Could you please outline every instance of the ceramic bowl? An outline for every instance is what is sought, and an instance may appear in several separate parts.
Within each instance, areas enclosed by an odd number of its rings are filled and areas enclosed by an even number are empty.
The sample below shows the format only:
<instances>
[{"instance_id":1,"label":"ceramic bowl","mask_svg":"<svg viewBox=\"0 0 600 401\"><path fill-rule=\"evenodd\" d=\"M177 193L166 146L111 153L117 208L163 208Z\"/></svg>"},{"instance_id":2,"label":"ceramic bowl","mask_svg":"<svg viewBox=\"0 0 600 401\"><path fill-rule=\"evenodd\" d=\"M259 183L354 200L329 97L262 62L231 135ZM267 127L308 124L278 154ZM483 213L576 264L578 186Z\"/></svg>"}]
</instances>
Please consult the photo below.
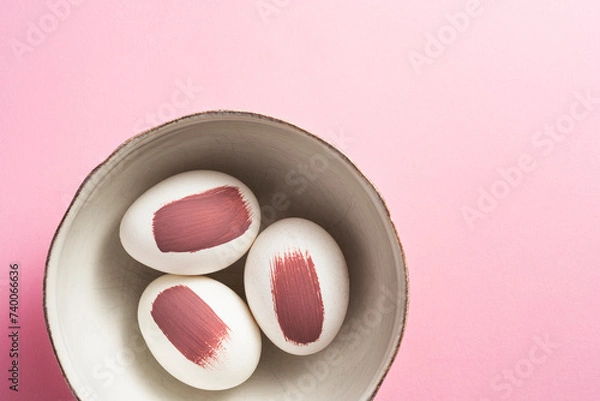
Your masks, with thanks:
<instances>
[{"instance_id":1,"label":"ceramic bowl","mask_svg":"<svg viewBox=\"0 0 600 401\"><path fill-rule=\"evenodd\" d=\"M192 115L150 130L127 141L89 175L79 189L57 230L48 255L44 288L44 306L49 334L64 376L76 397L86 401L108 400L181 401L262 400L271 401L368 400L374 397L398 350L405 324L408 296L406 268L402 249L388 211L380 195L364 175L343 155L329 144L299 128L279 120L251 113L218 111ZM250 379L238 387L223 391L202 391L186 385L172 377L156 361L147 348L138 328L136 314L139 297L148 283L161 274L135 261L122 248L119 238L119 223L125 211L139 195L158 182L172 175L194 169L210 169L225 172L243 181L256 195L261 206L264 227L280 218L294 216L310 219L325 228L338 242L347 260L350 279L350 305L343 327L333 343L317 354L302 357L285 354L263 337L263 350L258 368ZM211 275L228 285L243 297L243 258L229 268Z\"/></svg>"}]
</instances>

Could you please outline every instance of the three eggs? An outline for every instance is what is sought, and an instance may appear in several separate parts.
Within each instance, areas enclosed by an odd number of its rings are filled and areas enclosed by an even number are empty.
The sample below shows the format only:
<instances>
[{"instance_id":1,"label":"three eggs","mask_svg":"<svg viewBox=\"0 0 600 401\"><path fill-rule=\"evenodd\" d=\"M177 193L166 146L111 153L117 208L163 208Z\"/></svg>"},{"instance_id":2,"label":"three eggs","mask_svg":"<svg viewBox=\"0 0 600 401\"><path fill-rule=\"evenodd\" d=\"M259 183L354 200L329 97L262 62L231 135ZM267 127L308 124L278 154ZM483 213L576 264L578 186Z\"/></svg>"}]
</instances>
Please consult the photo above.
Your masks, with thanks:
<instances>
[{"instance_id":1,"label":"three eggs","mask_svg":"<svg viewBox=\"0 0 600 401\"><path fill-rule=\"evenodd\" d=\"M179 174L166 179L148 190L133 203L123 216L120 227L120 239L125 250L136 260L166 274L151 282L142 295L138 306L138 321L142 335L155 358L171 375L190 386L207 390L221 390L235 387L248 379L258 366L262 347L261 332L280 349L293 355L308 355L318 352L332 342L342 325L347 311L349 298L349 281L346 263L340 247L325 230L313 222L300 218L286 218L272 224L260 233L260 206L252 191L241 181L224 173L206 170L197 170ZM220 282L202 275L222 270L247 254L243 280L248 305L232 290Z\"/></svg>"}]
</instances>

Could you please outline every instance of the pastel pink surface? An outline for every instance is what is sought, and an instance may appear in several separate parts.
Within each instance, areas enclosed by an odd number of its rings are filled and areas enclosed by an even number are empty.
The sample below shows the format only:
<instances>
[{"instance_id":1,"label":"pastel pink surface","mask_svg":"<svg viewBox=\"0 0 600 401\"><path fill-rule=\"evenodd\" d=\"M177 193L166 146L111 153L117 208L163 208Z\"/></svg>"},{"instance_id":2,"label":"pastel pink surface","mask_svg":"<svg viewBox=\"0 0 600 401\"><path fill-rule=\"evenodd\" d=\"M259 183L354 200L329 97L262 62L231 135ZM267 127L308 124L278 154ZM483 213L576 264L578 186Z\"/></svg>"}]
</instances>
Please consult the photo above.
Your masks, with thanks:
<instances>
[{"instance_id":1,"label":"pastel pink surface","mask_svg":"<svg viewBox=\"0 0 600 401\"><path fill-rule=\"evenodd\" d=\"M42 286L45 257L53 234L69 202L85 175L128 137L165 120L203 110L223 108L254 111L287 120L339 145L380 189L387 200L406 251L411 283L411 298L407 330L396 361L376 400L409 400L594 400L600 396L600 305L598 301L600 217L600 104L595 104L569 134L551 143L535 141L537 131L560 120L577 100L576 91L600 99L600 3L592 1L541 1L516 2L485 0L410 2L277 1L254 0L227 5L215 2L178 3L130 1L83 2L56 10L57 0L6 3L0 16L0 106L1 146L0 237L2 332L7 333L8 265L17 261L21 268L21 385L19 393L10 392L3 377L0 398L24 400L74 400L62 378L45 330L42 308ZM476 208L480 190L502 189L500 169L512 168L525 155L535 165L472 225L463 217L464 207ZM54 10L62 16L51 30L29 46L27 34ZM429 35L448 34L441 46L428 57L425 50ZM1 335L0 370L8 370L8 335ZM473 15L456 28L446 28L459 12L469 9ZM17 40L30 47L24 54L13 51ZM416 52L430 61L414 67ZM530 352L544 342L547 352Z\"/></svg>"}]
</instances>

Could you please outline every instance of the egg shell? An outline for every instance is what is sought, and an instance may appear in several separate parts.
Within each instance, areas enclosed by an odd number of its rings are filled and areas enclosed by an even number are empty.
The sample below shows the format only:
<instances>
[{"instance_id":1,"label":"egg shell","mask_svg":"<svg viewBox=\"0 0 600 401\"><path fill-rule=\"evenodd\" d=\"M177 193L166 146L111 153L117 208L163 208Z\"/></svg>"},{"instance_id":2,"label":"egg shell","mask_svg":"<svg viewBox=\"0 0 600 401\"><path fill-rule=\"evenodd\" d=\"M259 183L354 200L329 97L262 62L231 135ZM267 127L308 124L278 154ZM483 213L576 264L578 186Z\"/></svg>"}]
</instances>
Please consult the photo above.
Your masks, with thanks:
<instances>
[{"instance_id":1,"label":"egg shell","mask_svg":"<svg viewBox=\"0 0 600 401\"><path fill-rule=\"evenodd\" d=\"M181 173L167 178L143 193L129 208L123 216L120 226L120 237L123 247L133 258L150 267L166 273L185 275L194 275L211 273L225 268L233 263L246 253L259 232L261 215L258 201L250 189L239 180L229 175L219 172L207 170L197 170Z\"/></svg>"},{"instance_id":2,"label":"egg shell","mask_svg":"<svg viewBox=\"0 0 600 401\"><path fill-rule=\"evenodd\" d=\"M260 358L262 346L260 331L246 305L240 297L225 285L211 278L200 276L187 276L163 275L152 282L143 292L138 307L138 321L142 335L154 357L164 369L177 379L193 387L206 390L222 390L232 388L246 381L256 369Z\"/></svg>"},{"instance_id":3,"label":"egg shell","mask_svg":"<svg viewBox=\"0 0 600 401\"><path fill-rule=\"evenodd\" d=\"M349 280L347 267L342 251L334 239L320 226L308 220L299 218L286 218L274 223L265 229L256 239L247 257L244 275L244 283L248 304L259 326L268 338L282 350L295 355L308 355L320 351L332 342L342 325L347 311L349 299Z\"/></svg>"}]
</instances>

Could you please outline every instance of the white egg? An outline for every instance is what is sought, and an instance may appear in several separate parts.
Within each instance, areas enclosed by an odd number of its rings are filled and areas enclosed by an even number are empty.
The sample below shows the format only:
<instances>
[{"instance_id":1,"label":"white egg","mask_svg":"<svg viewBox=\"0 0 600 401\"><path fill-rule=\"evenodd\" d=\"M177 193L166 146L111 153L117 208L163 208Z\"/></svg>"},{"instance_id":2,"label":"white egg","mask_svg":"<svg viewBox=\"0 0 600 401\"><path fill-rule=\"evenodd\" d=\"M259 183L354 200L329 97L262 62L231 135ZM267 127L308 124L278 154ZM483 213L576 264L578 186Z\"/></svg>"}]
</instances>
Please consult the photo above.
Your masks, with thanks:
<instances>
[{"instance_id":1,"label":"white egg","mask_svg":"<svg viewBox=\"0 0 600 401\"><path fill-rule=\"evenodd\" d=\"M349 281L346 263L340 248L333 238L322 228L313 222L299 218L286 218L267 227L257 238L248 255L244 275L244 283L248 304L259 326L268 338L282 350L295 355L308 355L318 352L332 342L342 325L347 311L349 299Z\"/></svg>"},{"instance_id":2,"label":"white egg","mask_svg":"<svg viewBox=\"0 0 600 401\"><path fill-rule=\"evenodd\" d=\"M129 208L123 216L120 227L120 237L123 247L133 258L146 265L162 272L185 275L207 274L229 266L245 254L258 234L261 216L258 201L249 188L236 178L220 172L205 170L196 170L175 175L155 185L140 196Z\"/></svg>"},{"instance_id":3,"label":"white egg","mask_svg":"<svg viewBox=\"0 0 600 401\"><path fill-rule=\"evenodd\" d=\"M138 321L142 335L146 342L150 351L163 368L180 381L197 388L207 390L221 390L234 387L246 381L256 369L260 358L262 348L260 331L246 305L240 297L225 285L211 278L200 276L187 276L163 275L152 282L144 291L138 306Z\"/></svg>"}]
</instances>

